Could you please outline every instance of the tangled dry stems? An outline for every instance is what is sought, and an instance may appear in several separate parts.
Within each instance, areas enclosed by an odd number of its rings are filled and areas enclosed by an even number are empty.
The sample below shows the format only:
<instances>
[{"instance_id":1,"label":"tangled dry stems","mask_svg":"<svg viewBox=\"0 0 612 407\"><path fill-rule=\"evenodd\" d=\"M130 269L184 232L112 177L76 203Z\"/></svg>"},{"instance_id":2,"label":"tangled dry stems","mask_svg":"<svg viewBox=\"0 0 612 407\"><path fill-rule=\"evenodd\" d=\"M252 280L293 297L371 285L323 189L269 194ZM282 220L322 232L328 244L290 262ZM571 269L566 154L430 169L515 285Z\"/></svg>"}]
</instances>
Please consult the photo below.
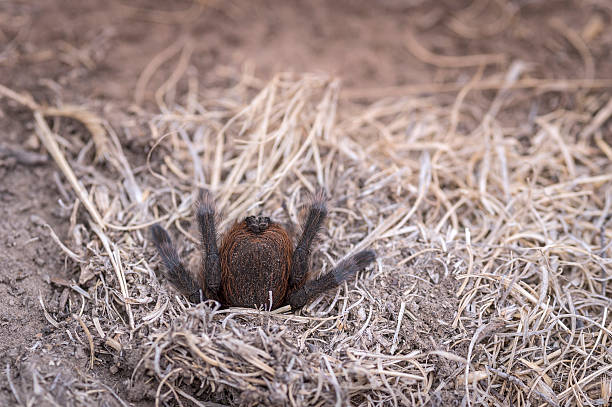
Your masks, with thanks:
<instances>
[{"instance_id":1,"label":"tangled dry stems","mask_svg":"<svg viewBox=\"0 0 612 407\"><path fill-rule=\"evenodd\" d=\"M157 94L161 114L144 116L154 145L145 159L128 159L112 128L121 123L108 123L83 109L45 109L27 98L22 100L35 112L36 130L73 188L60 184L73 203L63 203L70 219L71 240L62 246L79 278L78 284L69 282L71 318L45 310L45 315L65 345L77 345L88 351L81 365L97 368L119 365L133 390L127 393L131 401L150 397L156 404L189 401L197 405L218 403L314 405L401 405L440 404L463 399L469 405L602 404L610 401L612 379L610 354L612 322L608 319L612 189L611 150L600 129L610 115L609 93L576 91L582 110L532 114L517 104L537 99L539 88L514 91L525 67L514 65L498 83L493 101L467 100L469 92L492 79L475 78L448 104L432 96L393 97L363 104L340 98L340 82L323 76L280 74L264 86L247 74L230 87L198 93L191 86L182 103L173 100L169 84ZM159 261L147 237L147 226L159 221L179 238L184 258L192 258L192 270L197 266L197 240L191 231L192 211L198 187L211 188L224 215L220 230L244 215L262 211L282 222L298 223L301 200L321 184L332 196L329 219L316 253L315 271L324 273L345 255L370 246L380 255L375 268L296 313L220 308L213 302L192 306L176 294L157 273ZM68 117L97 126L95 143L66 143L52 132L44 117ZM34 371L40 391L33 396L59 400L50 378ZM98 383L99 392L71 399L76 406L111 389ZM502 118L508 109L521 119L510 126ZM94 149L97 158L111 165L103 169L88 159ZM16 100L21 96L3 87L1 93ZM82 378L83 390L96 383ZM27 397L12 385L15 397ZM116 403L127 403L114 393Z\"/></svg>"}]
</instances>

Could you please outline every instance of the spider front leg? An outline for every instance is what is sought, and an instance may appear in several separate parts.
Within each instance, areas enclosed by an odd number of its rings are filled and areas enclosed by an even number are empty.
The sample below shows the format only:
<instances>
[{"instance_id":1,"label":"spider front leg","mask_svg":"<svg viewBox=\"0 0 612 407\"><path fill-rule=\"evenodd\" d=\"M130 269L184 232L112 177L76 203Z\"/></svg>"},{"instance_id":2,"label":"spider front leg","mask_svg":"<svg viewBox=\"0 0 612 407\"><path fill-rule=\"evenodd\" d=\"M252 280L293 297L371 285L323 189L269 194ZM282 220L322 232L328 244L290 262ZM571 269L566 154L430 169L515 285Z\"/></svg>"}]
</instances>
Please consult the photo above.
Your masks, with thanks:
<instances>
[{"instance_id":1,"label":"spider front leg","mask_svg":"<svg viewBox=\"0 0 612 407\"><path fill-rule=\"evenodd\" d=\"M200 287L186 268L184 267L167 231L159 225L156 224L151 227L153 242L156 247L161 258L164 263L167 270L166 274L171 283L184 295L188 298L190 302L197 303L202 301Z\"/></svg>"},{"instance_id":2,"label":"spider front leg","mask_svg":"<svg viewBox=\"0 0 612 407\"><path fill-rule=\"evenodd\" d=\"M308 282L302 287L296 290L289 295L288 302L293 310L303 307L306 302L328 290L336 287L344 281L354 276L357 272L366 267L375 260L375 252L371 250L364 250L342 261L330 272L313 281Z\"/></svg>"},{"instance_id":3,"label":"spider front leg","mask_svg":"<svg viewBox=\"0 0 612 407\"><path fill-rule=\"evenodd\" d=\"M219 253L216 240L217 238L215 223L215 206L214 201L209 191L203 190L200 196L200 203L197 212L197 218L200 228L202 247L203 251L202 256L202 276L205 283L206 294L208 298L219 300L221 280L221 269Z\"/></svg>"},{"instance_id":4,"label":"spider front leg","mask_svg":"<svg viewBox=\"0 0 612 407\"><path fill-rule=\"evenodd\" d=\"M309 266L311 246L327 214L327 207L324 192L320 189L313 197L305 221L304 221L302 234L295 249L293 254L289 279L289 285L290 289L295 289L301 286L308 272Z\"/></svg>"}]
</instances>

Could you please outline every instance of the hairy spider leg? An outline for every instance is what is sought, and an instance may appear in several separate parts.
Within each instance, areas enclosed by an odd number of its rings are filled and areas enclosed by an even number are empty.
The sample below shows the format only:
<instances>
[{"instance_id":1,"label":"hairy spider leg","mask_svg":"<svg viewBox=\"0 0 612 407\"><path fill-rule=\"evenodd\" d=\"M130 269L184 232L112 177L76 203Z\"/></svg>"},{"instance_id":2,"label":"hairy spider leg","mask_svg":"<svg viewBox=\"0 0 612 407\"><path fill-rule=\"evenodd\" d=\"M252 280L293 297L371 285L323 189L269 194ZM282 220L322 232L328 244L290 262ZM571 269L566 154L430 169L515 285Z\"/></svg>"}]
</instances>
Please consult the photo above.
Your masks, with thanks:
<instances>
[{"instance_id":1,"label":"hairy spider leg","mask_svg":"<svg viewBox=\"0 0 612 407\"><path fill-rule=\"evenodd\" d=\"M200 287L186 268L184 267L167 231L161 225L156 224L151 227L153 242L167 270L167 277L175 287L193 303L198 303L203 299L201 293Z\"/></svg>"},{"instance_id":2,"label":"hairy spider leg","mask_svg":"<svg viewBox=\"0 0 612 407\"><path fill-rule=\"evenodd\" d=\"M209 191L203 190L200 195L200 203L197 212L197 218L200 230L202 247L202 279L205 284L205 288L207 297L216 300L220 300L221 268L219 253L217 245L217 236L215 222L215 203Z\"/></svg>"},{"instance_id":3,"label":"hairy spider leg","mask_svg":"<svg viewBox=\"0 0 612 407\"><path fill-rule=\"evenodd\" d=\"M289 279L289 285L292 290L299 288L303 283L309 269L310 251L314 240L322 225L327 213L327 208L325 195L323 191L319 190L314 195L310 204L306 218L302 227L302 234L295 249L293 254Z\"/></svg>"},{"instance_id":4,"label":"hairy spider leg","mask_svg":"<svg viewBox=\"0 0 612 407\"><path fill-rule=\"evenodd\" d=\"M375 252L371 250L365 250L355 254L348 258L343 260L330 272L313 281L308 282L302 287L296 290L289 295L288 302L292 309L297 309L304 306L306 302L328 290L336 287L344 281L354 276L359 271L366 267L375 260Z\"/></svg>"}]
</instances>

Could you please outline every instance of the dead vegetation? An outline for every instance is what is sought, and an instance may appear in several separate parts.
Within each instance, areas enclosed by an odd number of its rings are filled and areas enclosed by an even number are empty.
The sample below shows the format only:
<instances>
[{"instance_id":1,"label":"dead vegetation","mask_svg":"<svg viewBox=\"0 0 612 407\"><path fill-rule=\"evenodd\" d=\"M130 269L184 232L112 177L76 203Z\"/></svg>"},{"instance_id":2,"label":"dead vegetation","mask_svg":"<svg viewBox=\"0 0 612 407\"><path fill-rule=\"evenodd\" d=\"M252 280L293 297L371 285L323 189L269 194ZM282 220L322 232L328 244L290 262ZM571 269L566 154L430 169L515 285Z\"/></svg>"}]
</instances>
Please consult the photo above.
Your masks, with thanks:
<instances>
[{"instance_id":1,"label":"dead vegetation","mask_svg":"<svg viewBox=\"0 0 612 407\"><path fill-rule=\"evenodd\" d=\"M278 74L266 85L246 72L225 77L218 88L201 90L192 76L183 92L176 90L185 73L191 51L187 41L172 76L156 91L157 113L135 110L125 123L90 109L67 106L46 107L2 85L0 94L30 109L38 136L63 173L61 207L70 223L69 236L63 241L50 231L66 257L73 280L51 279L60 289L54 298L40 298L41 308L54 331L40 343L75 350L79 372L69 383L37 366L17 382L9 365L4 372L16 401L25 404L91 405L93 399L119 405L151 401L163 405L460 405L607 405L612 397L610 296L612 169L610 81L592 79L544 80L532 78L526 64L514 63L503 74L478 72L470 81L343 93L339 80L319 75ZM327 189L332 199L326 228L317 250L315 270L324 273L345 255L371 246L380 257L375 267L332 293L319 298L297 313L221 308L211 301L194 307L173 292L159 272L159 260L149 240L148 227L159 221L176 236L184 258L197 264L197 240L192 233L192 209L199 187L210 188L224 214L221 232L237 219L262 210L278 221L298 223L301 199L320 185ZM439 59L411 38L409 45L430 63L482 65L497 55ZM151 138L147 153L126 152L120 141L134 128ZM537 110L541 100L561 94L574 100L574 109L560 108L542 114ZM62 130L77 121L93 136L70 141ZM119 378L115 387L94 378L99 370L109 370ZM138 82L137 98L143 98L151 65ZM582 54L589 68L589 54Z\"/></svg>"},{"instance_id":2,"label":"dead vegetation","mask_svg":"<svg viewBox=\"0 0 612 407\"><path fill-rule=\"evenodd\" d=\"M87 350L86 365L122 369L135 391L129 392L131 401L151 397L158 403L205 400L250 404L440 404L465 397L470 404L541 403L556 405L609 402L611 374L608 271L610 246L609 210L612 203L610 149L600 130L611 112L605 98L581 91L583 111L559 111L529 117L508 128L496 119L500 110L513 104L512 83L521 76L520 67L509 71L488 107L466 106L462 98L478 81L473 80L450 105L437 105L432 97L390 98L367 104L339 103L339 82L321 76L280 74L262 88L246 74L230 88L208 91L202 98L188 92L184 104L163 110L148 121L154 143L142 165L135 165L125 155L109 124L85 111L54 109L55 114L97 124L108 140L94 144L58 146L64 138L52 132L37 105L32 104L38 135L66 176L72 238L62 248L80 276L64 319L44 311L57 336ZM147 227L157 221L185 237L180 245L187 256L198 249L189 227L196 189L208 186L215 194L227 222L261 210L282 221L297 222L301 198L321 184L332 194L330 217L318 250L316 270L325 271L340 259L338 255L373 246L381 257L373 270L295 314L237 309L220 309L212 302L193 307L173 293L157 272L158 261L148 239ZM113 165L100 171L93 160L96 155ZM520 95L535 94L537 87Z\"/></svg>"}]
</instances>

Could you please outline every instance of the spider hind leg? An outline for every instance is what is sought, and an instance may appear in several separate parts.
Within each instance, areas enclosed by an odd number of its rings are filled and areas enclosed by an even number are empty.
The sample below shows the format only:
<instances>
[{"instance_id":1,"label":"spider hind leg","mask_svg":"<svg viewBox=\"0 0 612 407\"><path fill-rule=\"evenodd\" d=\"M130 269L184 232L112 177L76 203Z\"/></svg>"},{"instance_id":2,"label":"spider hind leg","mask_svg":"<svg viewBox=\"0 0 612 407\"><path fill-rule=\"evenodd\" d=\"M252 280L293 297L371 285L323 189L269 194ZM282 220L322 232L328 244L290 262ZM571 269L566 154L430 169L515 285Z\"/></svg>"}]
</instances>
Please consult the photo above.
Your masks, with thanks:
<instances>
[{"instance_id":1,"label":"spider hind leg","mask_svg":"<svg viewBox=\"0 0 612 407\"><path fill-rule=\"evenodd\" d=\"M166 268L166 275L175 288L189 299L192 303L198 303L203 300L199 286L187 269L184 267L167 231L161 225L156 224L151 227L152 239L155 246Z\"/></svg>"},{"instance_id":2,"label":"spider hind leg","mask_svg":"<svg viewBox=\"0 0 612 407\"><path fill-rule=\"evenodd\" d=\"M364 250L342 261L330 272L313 281L308 282L302 287L291 293L288 298L288 302L292 309L297 309L304 306L306 302L328 290L336 287L346 280L354 276L359 271L366 267L375 260L376 256L374 251L370 250Z\"/></svg>"},{"instance_id":3,"label":"spider hind leg","mask_svg":"<svg viewBox=\"0 0 612 407\"><path fill-rule=\"evenodd\" d=\"M217 241L217 235L215 223L216 207L212 195L207 189L200 192L200 202L196 214L200 230L202 251L202 265L201 278L205 283L207 297L217 300L220 299L221 271L221 266Z\"/></svg>"}]
</instances>

